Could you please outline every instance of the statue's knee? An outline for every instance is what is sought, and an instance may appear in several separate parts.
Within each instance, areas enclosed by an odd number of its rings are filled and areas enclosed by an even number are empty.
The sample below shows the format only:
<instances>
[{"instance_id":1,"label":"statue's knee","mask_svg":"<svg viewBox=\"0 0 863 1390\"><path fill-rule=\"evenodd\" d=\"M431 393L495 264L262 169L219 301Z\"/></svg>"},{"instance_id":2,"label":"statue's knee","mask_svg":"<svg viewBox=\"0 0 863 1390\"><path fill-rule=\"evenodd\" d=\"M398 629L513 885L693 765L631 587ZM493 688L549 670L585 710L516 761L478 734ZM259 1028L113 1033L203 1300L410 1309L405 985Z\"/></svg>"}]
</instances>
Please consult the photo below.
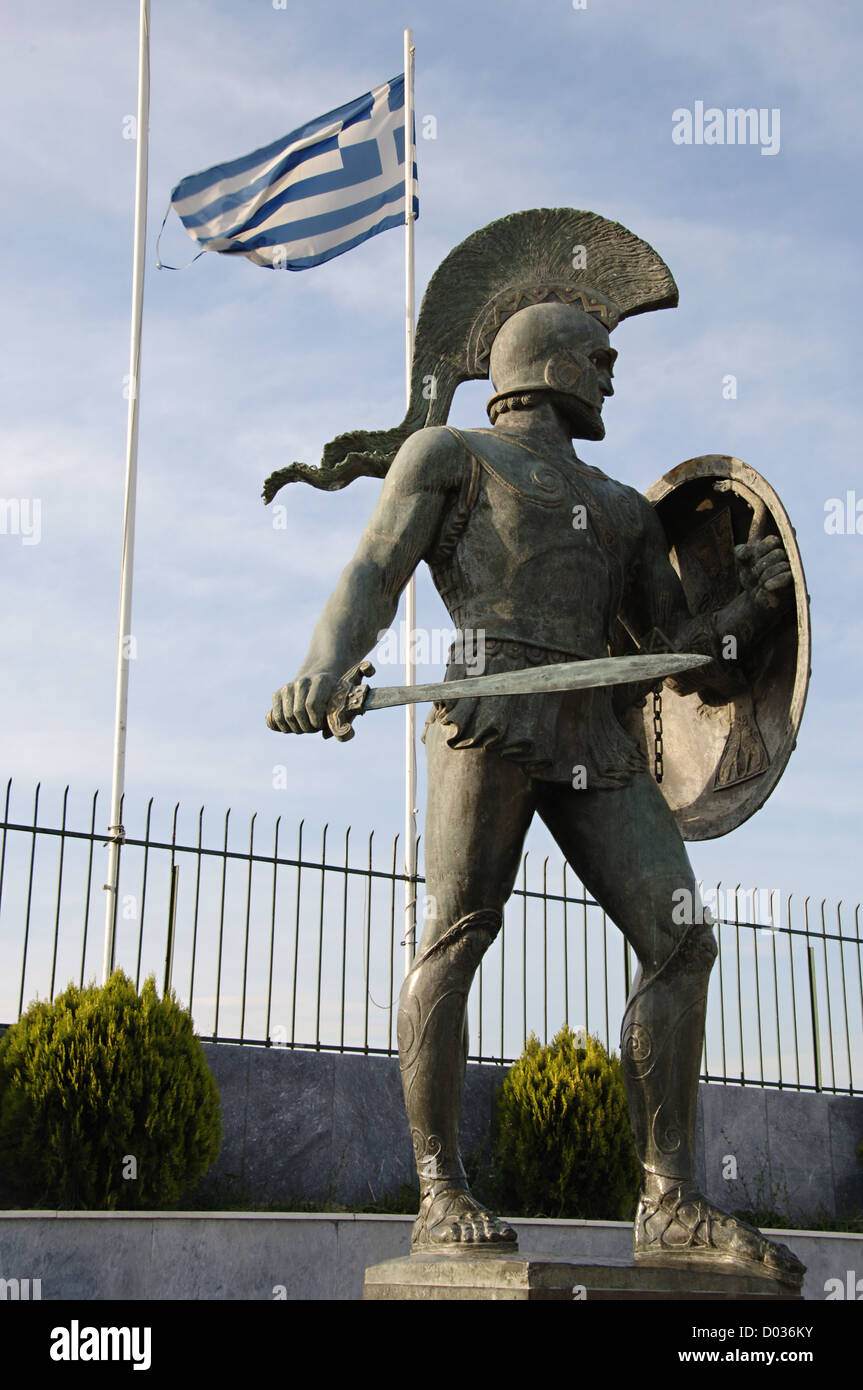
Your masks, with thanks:
<instances>
[{"instance_id":1,"label":"statue's knee","mask_svg":"<svg viewBox=\"0 0 863 1390\"><path fill-rule=\"evenodd\" d=\"M461 977L476 970L485 952L502 927L502 912L491 909L480 909L459 919L449 927L430 945L418 954L406 979L406 985L413 979L420 980L455 974Z\"/></svg>"},{"instance_id":2,"label":"statue's knee","mask_svg":"<svg viewBox=\"0 0 863 1390\"><path fill-rule=\"evenodd\" d=\"M399 1049L402 1056L413 1056L427 1032L432 1013L440 1014L441 1026L452 1027L451 1012L464 1007L475 972L484 954L502 927L502 913L491 909L482 909L460 919L450 927L430 946L419 954L404 981L400 993L398 1020ZM445 999L451 1001L445 1009L440 1009ZM459 1018L460 1046L462 1024Z\"/></svg>"},{"instance_id":3,"label":"statue's knee","mask_svg":"<svg viewBox=\"0 0 863 1390\"><path fill-rule=\"evenodd\" d=\"M708 977L712 969L718 953L718 949L712 926L708 920L689 927L683 937L679 940L662 970L663 974L684 975L693 979L702 980Z\"/></svg>"},{"instance_id":4,"label":"statue's knee","mask_svg":"<svg viewBox=\"0 0 863 1390\"><path fill-rule=\"evenodd\" d=\"M712 926L706 921L689 927L683 933L670 941L666 937L657 942L653 948L639 955L641 967L640 988L636 988L636 994L653 982L684 978L695 981L705 981L712 969L718 953L718 949Z\"/></svg>"},{"instance_id":5,"label":"statue's knee","mask_svg":"<svg viewBox=\"0 0 863 1390\"><path fill-rule=\"evenodd\" d=\"M700 960L706 973L710 972L718 954L718 947L709 910L705 909L705 921L697 927L692 928L694 937L691 949L694 957Z\"/></svg>"}]
</instances>

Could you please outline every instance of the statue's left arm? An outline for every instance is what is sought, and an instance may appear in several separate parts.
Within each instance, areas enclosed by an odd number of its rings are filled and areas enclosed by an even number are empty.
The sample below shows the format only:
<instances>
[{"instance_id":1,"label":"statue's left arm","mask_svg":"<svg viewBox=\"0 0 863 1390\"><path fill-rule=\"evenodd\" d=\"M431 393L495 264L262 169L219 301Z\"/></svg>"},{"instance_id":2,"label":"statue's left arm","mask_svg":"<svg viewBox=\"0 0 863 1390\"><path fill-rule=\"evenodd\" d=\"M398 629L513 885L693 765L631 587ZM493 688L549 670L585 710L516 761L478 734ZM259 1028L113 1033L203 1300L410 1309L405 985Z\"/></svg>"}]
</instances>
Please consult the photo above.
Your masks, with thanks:
<instances>
[{"instance_id":1,"label":"statue's left arm","mask_svg":"<svg viewBox=\"0 0 863 1390\"><path fill-rule=\"evenodd\" d=\"M786 610L793 597L793 575L781 541L775 535L734 549L743 591L724 606L699 615L691 615L681 583L668 557L667 542L657 514L645 500L641 509L643 527L640 551L625 601L625 623L642 646L648 649L696 652L713 657L711 665L671 681L681 693L706 690L721 693L737 661L754 652L762 639Z\"/></svg>"}]
</instances>

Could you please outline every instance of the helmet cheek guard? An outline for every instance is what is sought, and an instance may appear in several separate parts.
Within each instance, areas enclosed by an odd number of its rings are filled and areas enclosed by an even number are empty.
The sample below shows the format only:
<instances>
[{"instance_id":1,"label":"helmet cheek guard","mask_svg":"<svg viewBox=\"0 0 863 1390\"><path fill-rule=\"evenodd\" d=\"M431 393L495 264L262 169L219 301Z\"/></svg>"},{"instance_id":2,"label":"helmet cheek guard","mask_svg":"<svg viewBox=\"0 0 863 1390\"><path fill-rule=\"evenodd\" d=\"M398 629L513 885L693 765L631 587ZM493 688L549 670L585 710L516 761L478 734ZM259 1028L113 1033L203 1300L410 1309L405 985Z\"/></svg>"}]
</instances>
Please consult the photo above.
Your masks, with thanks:
<instances>
[{"instance_id":1,"label":"helmet cheek guard","mask_svg":"<svg viewBox=\"0 0 863 1390\"><path fill-rule=\"evenodd\" d=\"M597 409L601 409L604 399L599 383L595 367L586 355L575 350L559 351L551 356L545 367L544 376L545 383L550 390L566 395L574 397L581 402Z\"/></svg>"}]
</instances>

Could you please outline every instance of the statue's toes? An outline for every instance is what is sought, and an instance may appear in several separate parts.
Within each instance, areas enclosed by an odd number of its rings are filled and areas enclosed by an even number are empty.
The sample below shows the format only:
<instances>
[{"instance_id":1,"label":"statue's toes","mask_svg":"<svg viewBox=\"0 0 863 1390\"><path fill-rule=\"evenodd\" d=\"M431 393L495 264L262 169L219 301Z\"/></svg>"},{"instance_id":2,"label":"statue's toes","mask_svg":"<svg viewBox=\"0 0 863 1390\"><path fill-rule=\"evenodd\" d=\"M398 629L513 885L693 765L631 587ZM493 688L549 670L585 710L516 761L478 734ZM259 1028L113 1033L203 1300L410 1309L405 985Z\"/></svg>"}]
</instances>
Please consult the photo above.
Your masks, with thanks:
<instances>
[{"instance_id":1,"label":"statue's toes","mask_svg":"<svg viewBox=\"0 0 863 1390\"><path fill-rule=\"evenodd\" d=\"M778 1274L800 1278L805 1274L806 1268L787 1246L781 1243L767 1242L767 1249L764 1255L764 1262L766 1267Z\"/></svg>"},{"instance_id":2,"label":"statue's toes","mask_svg":"<svg viewBox=\"0 0 863 1390\"><path fill-rule=\"evenodd\" d=\"M490 1219L488 1224L490 1232L490 1239L499 1242L505 1242L510 1243L516 1240L516 1235L514 1229L505 1222L500 1220Z\"/></svg>"},{"instance_id":3,"label":"statue's toes","mask_svg":"<svg viewBox=\"0 0 863 1390\"><path fill-rule=\"evenodd\" d=\"M467 1212L451 1222L452 1233L452 1239L460 1244L471 1245L484 1243L488 1238L487 1230L484 1222L479 1218L478 1214Z\"/></svg>"},{"instance_id":4,"label":"statue's toes","mask_svg":"<svg viewBox=\"0 0 863 1390\"><path fill-rule=\"evenodd\" d=\"M483 1243L488 1238L483 1221L475 1214L471 1213L464 1216L459 1223L460 1231L460 1238L463 1242L473 1244Z\"/></svg>"}]
</instances>

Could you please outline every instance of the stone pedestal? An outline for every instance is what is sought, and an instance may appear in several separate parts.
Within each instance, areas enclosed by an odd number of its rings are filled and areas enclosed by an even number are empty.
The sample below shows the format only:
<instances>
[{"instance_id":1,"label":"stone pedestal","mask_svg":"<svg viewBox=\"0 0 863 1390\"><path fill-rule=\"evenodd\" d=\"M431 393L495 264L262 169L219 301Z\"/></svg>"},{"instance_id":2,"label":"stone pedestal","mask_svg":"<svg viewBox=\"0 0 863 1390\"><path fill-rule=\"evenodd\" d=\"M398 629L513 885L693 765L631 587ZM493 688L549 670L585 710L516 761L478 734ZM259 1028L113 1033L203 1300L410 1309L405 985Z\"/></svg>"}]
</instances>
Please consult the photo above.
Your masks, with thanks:
<instances>
[{"instance_id":1,"label":"stone pedestal","mask_svg":"<svg viewBox=\"0 0 863 1390\"><path fill-rule=\"evenodd\" d=\"M383 1301L433 1299L438 1300L550 1301L645 1300L683 1301L752 1300L795 1300L802 1297L800 1291L767 1278L716 1268L649 1266L631 1260L597 1259L580 1261L554 1256L514 1252L509 1254L415 1255L389 1260L367 1268L362 1299Z\"/></svg>"}]
</instances>

